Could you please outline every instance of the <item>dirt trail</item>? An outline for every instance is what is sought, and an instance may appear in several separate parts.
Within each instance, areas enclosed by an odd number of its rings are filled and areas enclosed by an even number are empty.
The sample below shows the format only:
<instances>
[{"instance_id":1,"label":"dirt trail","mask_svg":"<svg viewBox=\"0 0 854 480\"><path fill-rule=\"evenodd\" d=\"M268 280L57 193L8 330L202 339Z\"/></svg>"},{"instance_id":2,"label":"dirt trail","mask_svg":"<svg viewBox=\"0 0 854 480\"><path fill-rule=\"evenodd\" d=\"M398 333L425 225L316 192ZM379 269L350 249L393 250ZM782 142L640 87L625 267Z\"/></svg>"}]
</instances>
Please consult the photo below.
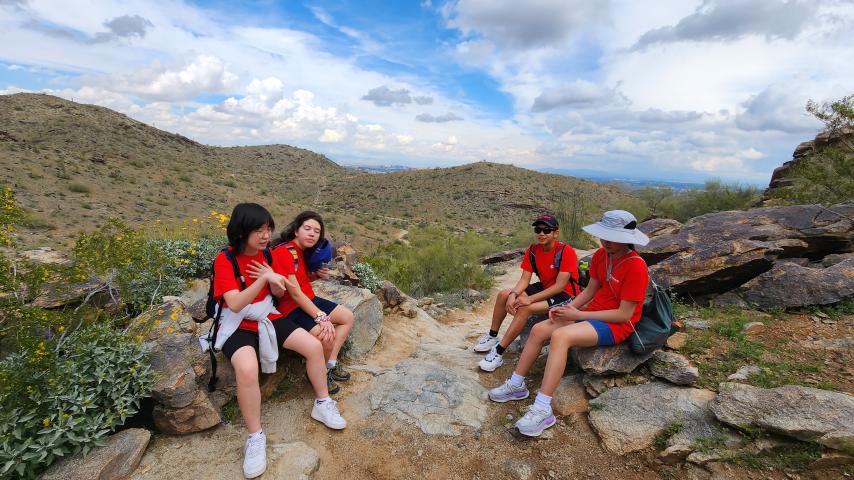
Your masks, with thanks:
<instances>
[{"instance_id":1,"label":"dirt trail","mask_svg":"<svg viewBox=\"0 0 854 480\"><path fill-rule=\"evenodd\" d=\"M389 479L446 478L475 479L508 478L598 478L643 479L659 478L659 472L649 466L654 464L654 452L617 456L603 450L584 415L563 417L541 440L518 439L512 435L510 427L529 401L488 405L488 416L479 434L469 430L457 437L424 434L420 429L380 415L361 417L344 407L341 412L349 422L345 431L332 431L308 417L313 396L307 382L301 374L298 381L283 394L263 405L263 425L268 438L268 454L276 445L303 441L320 454L319 468L313 477L319 479ZM410 357L422 342L435 342L464 347L473 343L488 327L495 296L499 289L513 286L519 274L518 268L512 267L500 277L490 298L481 303L472 311L455 310L437 321L417 321L397 315L386 316L382 335L376 346L363 362L349 364L353 377L335 398L345 407L347 399L367 387L376 373ZM155 436L133 478L140 479L241 478L242 448L246 433L239 420L233 424L223 424L207 432L183 437L160 435ZM505 365L493 373L479 373L480 382L486 389L499 385L511 372L517 356L509 354ZM475 372L481 355L468 350L470 362L456 367ZM534 390L539 382L539 375L530 375ZM692 468L691 472L681 471L689 477L699 472ZM708 478L708 473L700 472L699 478Z\"/></svg>"}]
</instances>

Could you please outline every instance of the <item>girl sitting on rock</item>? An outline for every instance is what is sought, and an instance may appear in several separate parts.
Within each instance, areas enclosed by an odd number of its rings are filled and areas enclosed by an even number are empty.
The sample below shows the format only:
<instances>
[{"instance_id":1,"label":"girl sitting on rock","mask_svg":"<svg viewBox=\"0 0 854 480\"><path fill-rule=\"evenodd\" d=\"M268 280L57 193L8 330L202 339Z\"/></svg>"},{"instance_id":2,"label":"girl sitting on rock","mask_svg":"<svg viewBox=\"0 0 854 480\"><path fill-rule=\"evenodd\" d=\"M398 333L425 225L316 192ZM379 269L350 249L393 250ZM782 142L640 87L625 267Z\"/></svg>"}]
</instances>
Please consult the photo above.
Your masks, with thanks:
<instances>
[{"instance_id":1,"label":"girl sitting on rock","mask_svg":"<svg viewBox=\"0 0 854 480\"><path fill-rule=\"evenodd\" d=\"M273 252L274 257L285 270L288 279L300 287L286 291L279 302L279 310L291 321L321 341L326 362L328 390L332 394L338 393L340 387L336 382L349 380L351 375L338 361L338 355L353 325L354 320L353 313L345 307L327 299L315 295L311 282L319 278L326 278L330 271L320 264L315 272L310 270L311 259L321 244L328 245L325 239L325 228L321 215L312 211L304 211L295 217L281 234L278 245Z\"/></svg>"},{"instance_id":2,"label":"girl sitting on rock","mask_svg":"<svg viewBox=\"0 0 854 480\"><path fill-rule=\"evenodd\" d=\"M534 326L521 354L517 366L510 379L489 392L489 398L497 403L528 398L529 392L524 383L524 377L539 355L544 343L550 339L550 348L541 386L533 404L515 425L520 434L536 437L556 422L551 406L551 400L566 367L569 347L611 346L625 341L640 318L649 279L646 264L634 249L634 245L646 245L650 239L638 229L635 217L626 210L606 211L599 222L583 227L584 231L600 239L601 247L593 255L590 267L590 280L586 289L566 306L559 306L549 310L549 319Z\"/></svg>"},{"instance_id":3,"label":"girl sitting on rock","mask_svg":"<svg viewBox=\"0 0 854 480\"><path fill-rule=\"evenodd\" d=\"M227 227L228 251L219 253L214 262L214 296L223 310L219 317L219 326L216 336L216 345L230 360L235 372L238 404L249 435L245 445L243 471L246 478L256 478L266 470L266 439L261 426L261 397L259 383L259 365L265 373L274 372L280 346L296 352L305 357L307 371L316 396L312 416L334 430L347 426L327 392L323 348L319 340L302 329L278 311L271 293L281 295L288 289L298 290L298 286L277 272L288 270L277 265L276 257L270 254L274 265L267 265L265 251L269 246L274 222L269 212L263 207L254 203L243 203L235 206ZM240 275L238 279L232 261L236 262Z\"/></svg>"}]
</instances>

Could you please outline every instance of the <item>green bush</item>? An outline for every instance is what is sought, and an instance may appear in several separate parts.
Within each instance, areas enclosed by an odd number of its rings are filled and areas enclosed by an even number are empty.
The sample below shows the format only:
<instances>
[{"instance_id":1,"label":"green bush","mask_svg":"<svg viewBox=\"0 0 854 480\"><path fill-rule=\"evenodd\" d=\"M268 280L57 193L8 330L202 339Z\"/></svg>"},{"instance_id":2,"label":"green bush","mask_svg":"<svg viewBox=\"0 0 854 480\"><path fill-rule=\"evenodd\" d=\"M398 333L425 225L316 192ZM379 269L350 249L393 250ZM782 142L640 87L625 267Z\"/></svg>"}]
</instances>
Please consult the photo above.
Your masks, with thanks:
<instances>
[{"instance_id":1,"label":"green bush","mask_svg":"<svg viewBox=\"0 0 854 480\"><path fill-rule=\"evenodd\" d=\"M68 190L75 193L83 193L88 194L92 190L88 186L79 182L71 182L68 186Z\"/></svg>"},{"instance_id":2,"label":"green bush","mask_svg":"<svg viewBox=\"0 0 854 480\"><path fill-rule=\"evenodd\" d=\"M752 186L745 186L737 184L725 184L716 178L705 182L704 188L688 190L672 194L662 199L647 190L642 190L638 193L647 203L647 207L659 216L684 222L694 217L708 213L732 210L740 210L747 209L758 201L762 193L759 188Z\"/></svg>"},{"instance_id":3,"label":"green bush","mask_svg":"<svg viewBox=\"0 0 854 480\"><path fill-rule=\"evenodd\" d=\"M149 369L144 347L115 332L108 323L83 328L66 337L45 339L33 349L11 355L0 363L0 477L33 478L60 457L87 451L139 410L140 401L152 387L154 374Z\"/></svg>"},{"instance_id":4,"label":"green bush","mask_svg":"<svg viewBox=\"0 0 854 480\"><path fill-rule=\"evenodd\" d=\"M358 262L353 265L353 271L358 277L363 286L367 289L373 291L380 286L380 280L379 278L370 264L362 262Z\"/></svg>"},{"instance_id":5,"label":"green bush","mask_svg":"<svg viewBox=\"0 0 854 480\"><path fill-rule=\"evenodd\" d=\"M470 288L482 290L491 287L493 280L481 267L479 257L495 250L495 245L483 237L473 232L461 234L452 232L445 227L415 227L408 235L409 245L396 243L383 248L378 255L365 260L383 277L391 281L404 291L414 296L422 296Z\"/></svg>"}]
</instances>

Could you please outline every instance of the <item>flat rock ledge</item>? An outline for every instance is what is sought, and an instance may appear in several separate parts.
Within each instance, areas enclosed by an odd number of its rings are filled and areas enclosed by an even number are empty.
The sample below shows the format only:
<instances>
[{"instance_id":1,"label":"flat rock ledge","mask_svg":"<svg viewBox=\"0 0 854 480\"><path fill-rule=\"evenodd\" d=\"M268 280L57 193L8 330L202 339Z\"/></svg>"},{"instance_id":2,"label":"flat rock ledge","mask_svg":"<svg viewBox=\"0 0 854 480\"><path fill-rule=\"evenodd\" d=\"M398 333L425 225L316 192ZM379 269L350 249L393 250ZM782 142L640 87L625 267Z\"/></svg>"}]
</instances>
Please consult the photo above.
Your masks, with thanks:
<instances>
[{"instance_id":1,"label":"flat rock ledge","mask_svg":"<svg viewBox=\"0 0 854 480\"><path fill-rule=\"evenodd\" d=\"M692 450L697 439L724 434L708 407L710 401L717 395L709 390L681 387L663 382L652 382L646 384L612 388L591 401L589 417L590 423L597 433L608 450L618 454L623 454L651 447L655 441L656 437L672 425L678 423L682 430L668 440L668 446L680 445L685 447L686 454Z\"/></svg>"},{"instance_id":2,"label":"flat rock ledge","mask_svg":"<svg viewBox=\"0 0 854 480\"><path fill-rule=\"evenodd\" d=\"M361 411L365 416L377 413L393 416L402 421L420 428L425 434L459 436L466 427L479 432L487 414L487 391L476 380L460 374L445 366L419 359L409 359L399 363L392 369L376 376L370 386L347 401L348 407Z\"/></svg>"},{"instance_id":3,"label":"flat rock ledge","mask_svg":"<svg viewBox=\"0 0 854 480\"><path fill-rule=\"evenodd\" d=\"M854 446L854 396L846 394L806 387L790 385L771 389L764 389L737 383L721 383L718 396L710 405L711 410L720 421L739 428L757 427L804 441L811 441L835 449L850 451Z\"/></svg>"}]
</instances>

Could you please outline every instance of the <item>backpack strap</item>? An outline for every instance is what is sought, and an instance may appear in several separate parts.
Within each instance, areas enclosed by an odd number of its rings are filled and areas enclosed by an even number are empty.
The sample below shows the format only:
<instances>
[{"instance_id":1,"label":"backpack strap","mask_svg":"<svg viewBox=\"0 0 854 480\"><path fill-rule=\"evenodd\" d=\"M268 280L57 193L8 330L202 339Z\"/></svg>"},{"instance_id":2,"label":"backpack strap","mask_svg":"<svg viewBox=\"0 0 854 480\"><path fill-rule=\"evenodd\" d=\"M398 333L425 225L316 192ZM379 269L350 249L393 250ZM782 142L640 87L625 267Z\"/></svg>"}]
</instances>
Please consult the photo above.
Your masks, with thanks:
<instances>
[{"instance_id":1,"label":"backpack strap","mask_svg":"<svg viewBox=\"0 0 854 480\"><path fill-rule=\"evenodd\" d=\"M246 284L245 279L240 270L236 257L230 249L226 248L224 251L226 257L229 261L232 267L235 278L239 280L241 289L241 291L246 289Z\"/></svg>"},{"instance_id":2,"label":"backpack strap","mask_svg":"<svg viewBox=\"0 0 854 480\"><path fill-rule=\"evenodd\" d=\"M532 268L532 272L537 275L538 279L540 275L537 267L535 255L533 250L534 246L533 244L529 247L528 252L528 257Z\"/></svg>"}]
</instances>

